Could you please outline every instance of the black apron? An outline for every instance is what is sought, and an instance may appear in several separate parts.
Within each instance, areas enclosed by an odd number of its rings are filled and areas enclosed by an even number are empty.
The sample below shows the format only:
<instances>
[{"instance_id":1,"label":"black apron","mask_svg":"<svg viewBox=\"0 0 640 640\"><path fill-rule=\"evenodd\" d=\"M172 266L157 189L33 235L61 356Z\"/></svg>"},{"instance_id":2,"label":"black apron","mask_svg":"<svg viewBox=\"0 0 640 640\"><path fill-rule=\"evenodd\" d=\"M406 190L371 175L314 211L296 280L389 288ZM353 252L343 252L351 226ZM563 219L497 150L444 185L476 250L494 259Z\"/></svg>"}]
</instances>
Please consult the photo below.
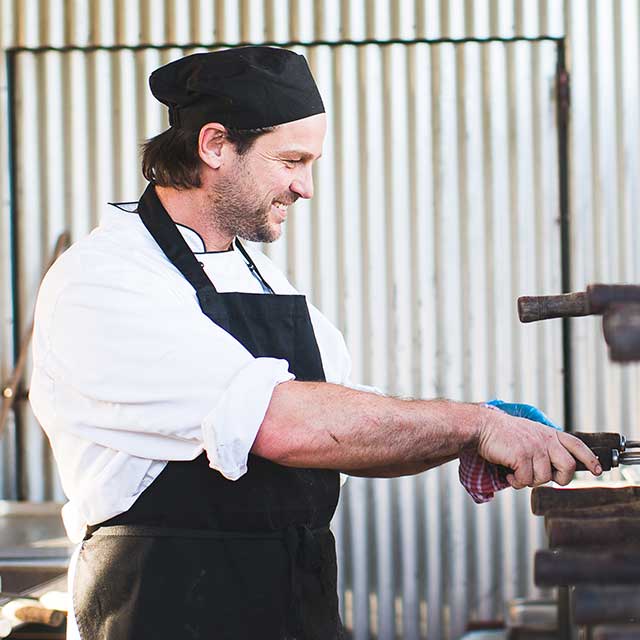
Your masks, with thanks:
<instances>
[{"instance_id":1,"label":"black apron","mask_svg":"<svg viewBox=\"0 0 640 640\"><path fill-rule=\"evenodd\" d=\"M344 637L338 611L335 544L328 526L338 503L339 475L336 471L284 467L250 454L247 474L231 482L209 467L204 453L192 461L171 461L128 511L89 529L78 556L73 592L74 611L82 640L210 640L332 640ZM201 310L242 344L254 357L285 358L298 381L325 381L324 371L304 296L240 293L218 293L159 200L152 185L148 186L139 202L138 215L165 254L196 290ZM251 269L270 290L245 250L237 243Z\"/></svg>"}]
</instances>

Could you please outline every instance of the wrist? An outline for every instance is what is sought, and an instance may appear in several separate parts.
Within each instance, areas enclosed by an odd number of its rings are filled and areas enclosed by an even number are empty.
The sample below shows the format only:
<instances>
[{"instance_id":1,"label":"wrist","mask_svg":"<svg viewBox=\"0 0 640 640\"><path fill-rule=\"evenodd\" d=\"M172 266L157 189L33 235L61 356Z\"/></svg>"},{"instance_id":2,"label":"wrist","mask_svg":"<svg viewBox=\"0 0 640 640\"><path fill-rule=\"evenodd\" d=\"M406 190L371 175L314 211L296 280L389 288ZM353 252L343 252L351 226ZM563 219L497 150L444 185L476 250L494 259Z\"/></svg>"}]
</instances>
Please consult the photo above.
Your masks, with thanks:
<instances>
[{"instance_id":1,"label":"wrist","mask_svg":"<svg viewBox=\"0 0 640 640\"><path fill-rule=\"evenodd\" d=\"M442 410L446 413L446 421L452 431L450 436L456 444L456 449L458 454L464 450L477 449L480 443L482 435L486 430L486 426L490 420L493 410L488 408L482 403L465 403L446 400Z\"/></svg>"},{"instance_id":2,"label":"wrist","mask_svg":"<svg viewBox=\"0 0 640 640\"><path fill-rule=\"evenodd\" d=\"M463 436L465 440L462 448L467 449L472 449L477 450L480 446L483 435L487 430L487 426L491 419L493 410L489 408L483 403L475 403L470 405L471 409L468 429L466 431Z\"/></svg>"}]
</instances>

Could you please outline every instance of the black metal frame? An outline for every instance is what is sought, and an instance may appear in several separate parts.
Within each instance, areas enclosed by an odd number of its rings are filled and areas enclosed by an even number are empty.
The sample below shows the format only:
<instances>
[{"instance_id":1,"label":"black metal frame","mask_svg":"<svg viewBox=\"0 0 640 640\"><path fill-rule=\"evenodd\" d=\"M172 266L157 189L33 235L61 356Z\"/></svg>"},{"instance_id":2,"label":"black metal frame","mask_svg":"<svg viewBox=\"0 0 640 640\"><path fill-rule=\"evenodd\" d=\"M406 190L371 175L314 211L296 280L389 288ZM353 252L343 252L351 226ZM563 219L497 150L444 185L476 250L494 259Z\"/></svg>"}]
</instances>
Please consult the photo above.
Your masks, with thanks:
<instances>
[{"instance_id":1,"label":"black metal frame","mask_svg":"<svg viewBox=\"0 0 640 640\"><path fill-rule=\"evenodd\" d=\"M569 136L570 114L570 78L566 63L566 48L565 41L560 41L557 46L556 95L558 138L559 192L561 247L561 259L562 293L568 293L572 291L571 275L571 240L569 186ZM574 430L573 417L573 368L571 352L572 348L572 326L570 318L562 318L562 343L564 410L564 429L570 432Z\"/></svg>"}]
</instances>

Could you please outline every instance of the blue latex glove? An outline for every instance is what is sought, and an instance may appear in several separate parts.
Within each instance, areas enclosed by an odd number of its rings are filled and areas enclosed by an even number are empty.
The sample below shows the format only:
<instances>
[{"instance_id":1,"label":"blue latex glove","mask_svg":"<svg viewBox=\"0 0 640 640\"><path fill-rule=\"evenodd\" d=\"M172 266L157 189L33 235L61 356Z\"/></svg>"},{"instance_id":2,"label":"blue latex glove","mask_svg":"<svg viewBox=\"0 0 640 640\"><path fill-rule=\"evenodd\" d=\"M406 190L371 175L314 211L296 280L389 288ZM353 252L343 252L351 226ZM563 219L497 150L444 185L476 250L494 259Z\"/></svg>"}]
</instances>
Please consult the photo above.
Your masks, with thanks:
<instances>
[{"instance_id":1,"label":"blue latex glove","mask_svg":"<svg viewBox=\"0 0 640 640\"><path fill-rule=\"evenodd\" d=\"M527 419L538 422L558 430L562 431L562 428L554 423L541 411L533 405L518 403L510 403L497 399L493 399L485 404L493 406L510 415Z\"/></svg>"}]
</instances>

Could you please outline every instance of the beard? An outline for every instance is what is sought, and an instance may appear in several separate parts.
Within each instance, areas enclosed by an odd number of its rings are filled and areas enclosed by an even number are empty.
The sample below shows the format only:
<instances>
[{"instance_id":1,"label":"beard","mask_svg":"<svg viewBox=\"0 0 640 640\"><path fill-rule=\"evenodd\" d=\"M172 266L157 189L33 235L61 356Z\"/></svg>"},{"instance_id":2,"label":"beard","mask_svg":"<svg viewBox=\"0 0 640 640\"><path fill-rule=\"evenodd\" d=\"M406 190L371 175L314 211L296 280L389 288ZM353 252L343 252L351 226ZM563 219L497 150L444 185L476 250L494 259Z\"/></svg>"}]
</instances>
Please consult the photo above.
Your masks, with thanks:
<instances>
[{"instance_id":1,"label":"beard","mask_svg":"<svg viewBox=\"0 0 640 640\"><path fill-rule=\"evenodd\" d=\"M256 182L251 175L239 169L233 177L218 182L209 194L210 210L210 221L217 231L229 236L237 236L245 240L254 242L271 243L278 239L281 234L281 226L270 221L270 215L273 199L259 196L256 191ZM283 202L291 202L291 194L281 197Z\"/></svg>"}]
</instances>

